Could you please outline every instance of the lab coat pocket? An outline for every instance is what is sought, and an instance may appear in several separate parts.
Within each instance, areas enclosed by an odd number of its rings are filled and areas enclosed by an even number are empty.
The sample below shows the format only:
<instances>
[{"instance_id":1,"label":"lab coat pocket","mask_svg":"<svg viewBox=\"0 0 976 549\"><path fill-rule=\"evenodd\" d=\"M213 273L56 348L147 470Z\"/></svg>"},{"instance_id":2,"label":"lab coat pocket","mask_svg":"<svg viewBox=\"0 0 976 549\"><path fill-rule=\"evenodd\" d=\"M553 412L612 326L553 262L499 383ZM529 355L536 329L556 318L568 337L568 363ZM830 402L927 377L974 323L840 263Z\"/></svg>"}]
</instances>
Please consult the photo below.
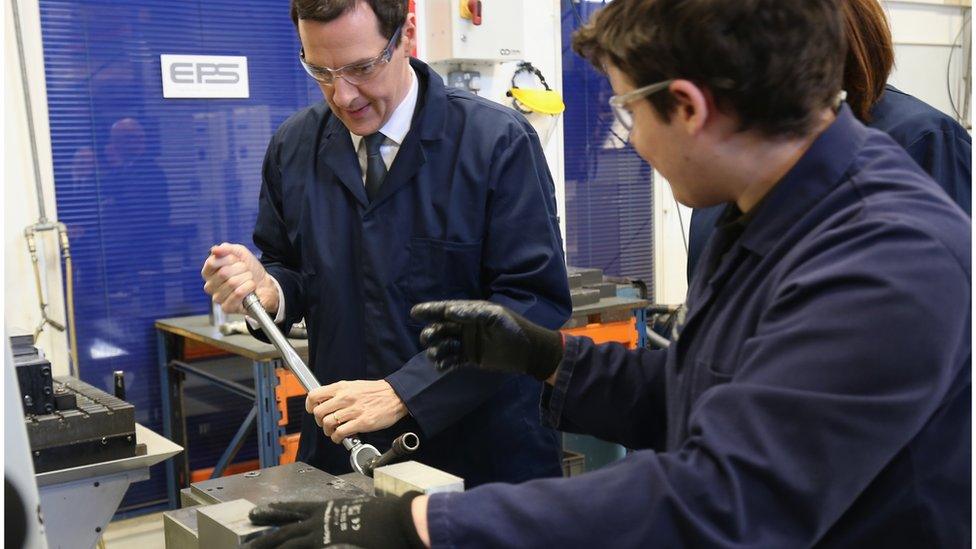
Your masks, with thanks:
<instances>
[{"instance_id":1,"label":"lab coat pocket","mask_svg":"<svg viewBox=\"0 0 976 549\"><path fill-rule=\"evenodd\" d=\"M700 359L696 361L696 366L693 378L691 400L693 402L703 393L709 389L716 386L726 384L732 380L734 373L734 364L730 362L718 360L708 360Z\"/></svg>"},{"instance_id":2,"label":"lab coat pocket","mask_svg":"<svg viewBox=\"0 0 976 549\"><path fill-rule=\"evenodd\" d=\"M483 298L480 285L481 271L481 242L460 242L423 238L412 238L410 242L409 257L409 265L403 283L404 292L411 304L448 299L476 299Z\"/></svg>"}]
</instances>

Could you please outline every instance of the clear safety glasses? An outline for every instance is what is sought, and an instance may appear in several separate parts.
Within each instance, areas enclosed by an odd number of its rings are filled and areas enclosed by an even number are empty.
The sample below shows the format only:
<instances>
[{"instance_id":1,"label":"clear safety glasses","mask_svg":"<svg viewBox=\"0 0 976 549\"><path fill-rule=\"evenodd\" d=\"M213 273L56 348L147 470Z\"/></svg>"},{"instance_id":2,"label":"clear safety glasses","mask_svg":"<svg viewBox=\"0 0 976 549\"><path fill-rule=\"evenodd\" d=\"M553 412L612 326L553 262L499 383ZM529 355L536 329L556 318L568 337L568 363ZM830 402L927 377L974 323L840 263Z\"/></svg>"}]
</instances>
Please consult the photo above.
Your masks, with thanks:
<instances>
[{"instance_id":1,"label":"clear safety glasses","mask_svg":"<svg viewBox=\"0 0 976 549\"><path fill-rule=\"evenodd\" d=\"M300 51L300 61L305 70L311 77L327 86L333 86L336 78L342 78L352 85L361 85L377 75L390 61L399 41L402 30L402 24L395 32L384 50L374 58L344 66L337 69L314 65L306 62L303 47Z\"/></svg>"},{"instance_id":2,"label":"clear safety glasses","mask_svg":"<svg viewBox=\"0 0 976 549\"><path fill-rule=\"evenodd\" d=\"M631 112L626 107L627 104L639 98L647 96L665 89L674 81L672 79L645 86L624 94L612 96L609 100L609 104L613 112L615 117L621 124L628 134L632 130L633 124L633 117Z\"/></svg>"}]
</instances>

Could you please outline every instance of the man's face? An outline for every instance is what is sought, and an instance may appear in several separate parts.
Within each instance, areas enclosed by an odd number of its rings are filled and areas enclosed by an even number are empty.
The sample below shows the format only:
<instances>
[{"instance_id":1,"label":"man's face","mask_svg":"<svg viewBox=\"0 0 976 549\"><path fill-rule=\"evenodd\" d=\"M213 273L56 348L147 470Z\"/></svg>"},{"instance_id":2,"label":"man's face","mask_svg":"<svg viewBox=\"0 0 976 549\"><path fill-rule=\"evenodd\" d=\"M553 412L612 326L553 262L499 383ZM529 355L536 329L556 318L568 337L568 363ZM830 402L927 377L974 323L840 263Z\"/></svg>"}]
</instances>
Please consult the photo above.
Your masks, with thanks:
<instances>
[{"instance_id":1,"label":"man's face","mask_svg":"<svg viewBox=\"0 0 976 549\"><path fill-rule=\"evenodd\" d=\"M632 113L633 125L630 134L629 141L637 153L666 178L675 197L682 204L692 207L705 207L724 201L720 190L710 185L714 174L709 173L711 139L707 132L694 131L695 125L687 120L687 104L680 98L678 110L669 114L665 120L661 117L646 97L640 97L628 103L625 107ZM622 95L636 89L630 78L611 64L606 70L615 95ZM656 93L673 93L670 88Z\"/></svg>"},{"instance_id":2,"label":"man's face","mask_svg":"<svg viewBox=\"0 0 976 549\"><path fill-rule=\"evenodd\" d=\"M343 78L334 79L332 85L318 84L332 111L352 133L363 136L375 133L383 126L406 95L410 82L409 54L415 39L415 25L412 14L404 24L400 43L396 47L391 60L367 81L357 86L351 84ZM355 7L329 23L299 19L299 33L307 63L335 69L374 58L384 50L389 40L380 33L378 21L367 2L359 2Z\"/></svg>"},{"instance_id":3,"label":"man's face","mask_svg":"<svg viewBox=\"0 0 976 549\"><path fill-rule=\"evenodd\" d=\"M632 113L633 125L630 132L629 142L640 156L671 182L675 171L672 167L677 161L674 138L674 129L668 121L662 120L646 97L639 97L630 102L624 107ZM622 95L633 91L635 87L628 76L610 64L607 68L607 73L615 95ZM657 93L670 93L667 89Z\"/></svg>"}]
</instances>

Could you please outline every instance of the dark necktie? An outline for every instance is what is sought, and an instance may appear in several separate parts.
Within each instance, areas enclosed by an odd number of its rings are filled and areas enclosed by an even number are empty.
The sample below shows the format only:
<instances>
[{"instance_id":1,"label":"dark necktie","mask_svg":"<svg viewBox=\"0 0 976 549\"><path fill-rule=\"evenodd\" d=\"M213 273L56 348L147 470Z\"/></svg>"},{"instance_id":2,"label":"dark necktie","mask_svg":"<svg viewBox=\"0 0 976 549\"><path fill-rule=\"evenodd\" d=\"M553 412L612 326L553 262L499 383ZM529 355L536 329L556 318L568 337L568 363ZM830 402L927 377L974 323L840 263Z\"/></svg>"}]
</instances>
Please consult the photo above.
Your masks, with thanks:
<instances>
[{"instance_id":1,"label":"dark necktie","mask_svg":"<svg viewBox=\"0 0 976 549\"><path fill-rule=\"evenodd\" d=\"M378 194L386 174L387 169L380 152L380 146L385 141L385 136L379 132L364 137L364 140L367 154L365 187L367 195L370 201L374 200Z\"/></svg>"}]
</instances>

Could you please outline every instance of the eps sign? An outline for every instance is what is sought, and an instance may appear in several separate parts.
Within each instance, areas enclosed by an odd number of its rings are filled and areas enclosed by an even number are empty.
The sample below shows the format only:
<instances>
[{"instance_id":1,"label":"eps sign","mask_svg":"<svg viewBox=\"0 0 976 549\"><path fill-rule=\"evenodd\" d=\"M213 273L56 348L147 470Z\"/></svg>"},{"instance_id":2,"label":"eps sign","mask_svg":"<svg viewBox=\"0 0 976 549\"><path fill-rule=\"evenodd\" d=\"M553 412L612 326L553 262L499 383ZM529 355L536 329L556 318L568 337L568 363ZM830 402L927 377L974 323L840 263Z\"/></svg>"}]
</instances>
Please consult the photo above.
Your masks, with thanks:
<instances>
[{"instance_id":1,"label":"eps sign","mask_svg":"<svg viewBox=\"0 0 976 549\"><path fill-rule=\"evenodd\" d=\"M160 54L163 98L249 98L247 58L242 56L171 55Z\"/></svg>"}]
</instances>

